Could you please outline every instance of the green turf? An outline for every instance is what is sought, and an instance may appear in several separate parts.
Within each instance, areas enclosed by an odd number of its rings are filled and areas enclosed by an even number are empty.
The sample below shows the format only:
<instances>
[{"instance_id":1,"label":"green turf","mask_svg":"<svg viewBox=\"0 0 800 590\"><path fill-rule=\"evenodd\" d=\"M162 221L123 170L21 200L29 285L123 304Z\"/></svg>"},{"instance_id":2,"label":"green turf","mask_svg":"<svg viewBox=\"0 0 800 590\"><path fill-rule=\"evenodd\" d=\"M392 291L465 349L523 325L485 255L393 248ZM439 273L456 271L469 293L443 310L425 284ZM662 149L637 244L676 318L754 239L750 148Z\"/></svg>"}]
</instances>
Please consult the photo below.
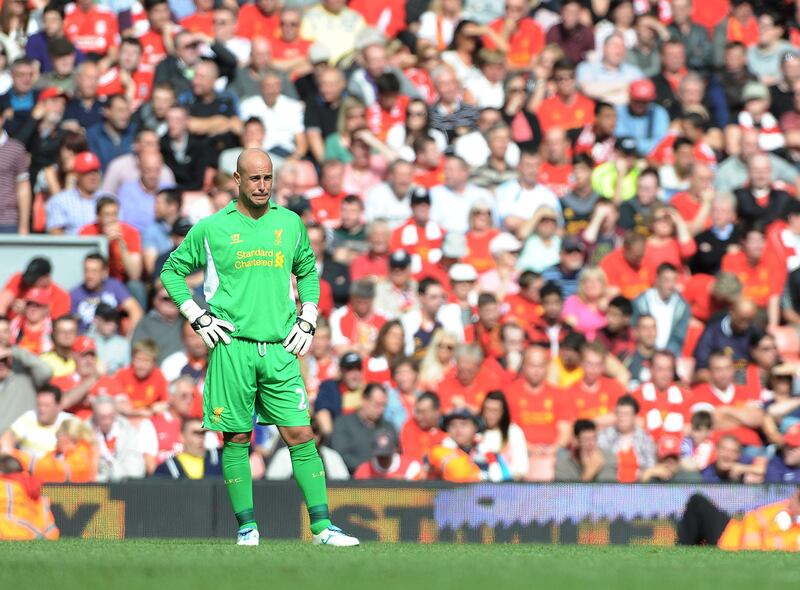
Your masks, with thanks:
<instances>
[{"instance_id":1,"label":"green turf","mask_svg":"<svg viewBox=\"0 0 800 590\"><path fill-rule=\"evenodd\" d=\"M535 588L597 590L643 589L648 590L693 590L701 587L717 590L800 589L800 559L797 555L773 553L726 553L713 549L515 545L455 545L369 544L353 549L316 547L296 542L264 542L257 548L237 547L229 542L198 540L142 540L118 542L65 540L55 543L0 544L0 589L50 589L69 590L146 588L150 590L257 589L295 590L313 588L360 590L410 589L414 590Z\"/></svg>"}]
</instances>

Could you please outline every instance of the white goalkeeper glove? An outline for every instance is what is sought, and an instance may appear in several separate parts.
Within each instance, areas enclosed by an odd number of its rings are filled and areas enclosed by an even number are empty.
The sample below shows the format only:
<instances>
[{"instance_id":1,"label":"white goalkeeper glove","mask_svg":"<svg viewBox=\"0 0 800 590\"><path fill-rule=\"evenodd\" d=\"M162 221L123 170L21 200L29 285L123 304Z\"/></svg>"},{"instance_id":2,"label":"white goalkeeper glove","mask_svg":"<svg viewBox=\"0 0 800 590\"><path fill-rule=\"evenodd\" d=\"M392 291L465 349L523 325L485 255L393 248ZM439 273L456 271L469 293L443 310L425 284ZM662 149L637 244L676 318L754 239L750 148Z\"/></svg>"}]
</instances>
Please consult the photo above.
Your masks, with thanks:
<instances>
[{"instance_id":1,"label":"white goalkeeper glove","mask_svg":"<svg viewBox=\"0 0 800 590\"><path fill-rule=\"evenodd\" d=\"M283 346L289 353L303 356L309 351L315 331L318 314L316 305L312 303L304 303L296 322L289 334L283 342Z\"/></svg>"},{"instance_id":2,"label":"white goalkeeper glove","mask_svg":"<svg viewBox=\"0 0 800 590\"><path fill-rule=\"evenodd\" d=\"M225 344L231 344L231 339L228 333L232 333L236 328L231 323L216 317L208 311L201 308L191 299L183 303L180 307L180 311L190 324L192 328L202 339L208 348L212 349L218 344L220 340Z\"/></svg>"}]
</instances>

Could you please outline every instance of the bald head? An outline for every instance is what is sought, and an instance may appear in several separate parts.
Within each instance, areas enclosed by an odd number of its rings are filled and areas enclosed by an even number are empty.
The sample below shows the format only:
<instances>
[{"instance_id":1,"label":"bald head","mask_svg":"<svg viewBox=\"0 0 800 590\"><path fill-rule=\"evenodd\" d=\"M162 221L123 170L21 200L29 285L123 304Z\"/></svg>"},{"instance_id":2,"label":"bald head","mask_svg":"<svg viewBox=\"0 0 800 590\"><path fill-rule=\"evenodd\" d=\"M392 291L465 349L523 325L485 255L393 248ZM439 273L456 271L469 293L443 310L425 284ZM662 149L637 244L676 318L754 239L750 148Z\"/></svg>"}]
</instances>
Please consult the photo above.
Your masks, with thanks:
<instances>
[{"instance_id":1,"label":"bald head","mask_svg":"<svg viewBox=\"0 0 800 590\"><path fill-rule=\"evenodd\" d=\"M239 205L251 214L267 209L272 190L273 176L273 165L269 156L261 150L256 148L248 148L243 151L237 160L237 169L232 176L239 188Z\"/></svg>"},{"instance_id":2,"label":"bald head","mask_svg":"<svg viewBox=\"0 0 800 590\"><path fill-rule=\"evenodd\" d=\"M752 325L758 313L758 306L751 300L743 297L736 300L732 306L730 314L731 322L731 326L734 331L739 333L747 331Z\"/></svg>"}]
</instances>

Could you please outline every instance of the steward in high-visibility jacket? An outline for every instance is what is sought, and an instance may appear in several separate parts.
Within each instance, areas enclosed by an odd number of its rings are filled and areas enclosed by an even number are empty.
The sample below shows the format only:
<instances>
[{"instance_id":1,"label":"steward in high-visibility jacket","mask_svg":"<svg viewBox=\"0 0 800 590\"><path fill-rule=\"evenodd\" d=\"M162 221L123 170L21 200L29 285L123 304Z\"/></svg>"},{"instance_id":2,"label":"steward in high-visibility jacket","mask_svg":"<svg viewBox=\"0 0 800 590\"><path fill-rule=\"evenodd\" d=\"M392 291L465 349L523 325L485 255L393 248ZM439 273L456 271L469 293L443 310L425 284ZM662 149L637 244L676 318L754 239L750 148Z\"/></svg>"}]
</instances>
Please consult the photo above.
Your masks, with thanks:
<instances>
[{"instance_id":1,"label":"steward in high-visibility jacket","mask_svg":"<svg viewBox=\"0 0 800 590\"><path fill-rule=\"evenodd\" d=\"M746 513L741 520L731 519L722 534L717 544L719 548L732 551L749 550L774 551L785 551L796 552L800 551L800 492L789 499L764 506Z\"/></svg>"},{"instance_id":2,"label":"steward in high-visibility jacket","mask_svg":"<svg viewBox=\"0 0 800 590\"><path fill-rule=\"evenodd\" d=\"M57 540L60 534L51 511L49 500L40 494L40 484L36 479L21 471L20 463L12 456L0 456L0 540Z\"/></svg>"}]
</instances>

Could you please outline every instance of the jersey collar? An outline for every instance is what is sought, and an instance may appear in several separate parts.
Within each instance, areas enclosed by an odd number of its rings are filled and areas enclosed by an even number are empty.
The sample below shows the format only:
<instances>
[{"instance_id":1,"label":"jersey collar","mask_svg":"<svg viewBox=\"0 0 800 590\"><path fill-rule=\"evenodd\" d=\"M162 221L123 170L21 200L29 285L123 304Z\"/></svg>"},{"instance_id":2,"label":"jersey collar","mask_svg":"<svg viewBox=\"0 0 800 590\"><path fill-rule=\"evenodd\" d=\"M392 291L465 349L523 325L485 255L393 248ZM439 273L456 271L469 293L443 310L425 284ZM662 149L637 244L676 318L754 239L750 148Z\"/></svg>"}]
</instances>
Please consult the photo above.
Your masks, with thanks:
<instances>
[{"instance_id":1,"label":"jersey collar","mask_svg":"<svg viewBox=\"0 0 800 590\"><path fill-rule=\"evenodd\" d=\"M238 199L232 199L229 203L225 208L226 215L234 212L238 212L237 206ZM272 196L269 201L269 209L271 210L277 208L277 204L274 201Z\"/></svg>"}]
</instances>

